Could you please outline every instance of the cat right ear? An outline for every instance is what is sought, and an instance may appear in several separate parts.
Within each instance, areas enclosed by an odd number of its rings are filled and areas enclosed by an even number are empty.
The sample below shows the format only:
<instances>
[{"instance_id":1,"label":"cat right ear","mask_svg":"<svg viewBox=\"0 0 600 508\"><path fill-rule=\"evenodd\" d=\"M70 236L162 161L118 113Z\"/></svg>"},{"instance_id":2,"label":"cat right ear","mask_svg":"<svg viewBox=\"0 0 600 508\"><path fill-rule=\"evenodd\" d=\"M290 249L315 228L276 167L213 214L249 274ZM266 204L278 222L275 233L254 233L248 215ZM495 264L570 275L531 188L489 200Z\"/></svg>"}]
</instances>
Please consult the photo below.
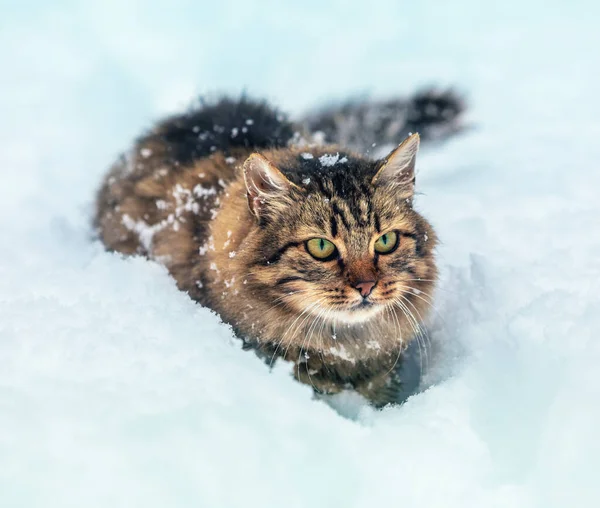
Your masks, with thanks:
<instances>
[{"instance_id":1,"label":"cat right ear","mask_svg":"<svg viewBox=\"0 0 600 508\"><path fill-rule=\"evenodd\" d=\"M291 182L266 158L262 155L257 153L253 153L245 161L243 167L244 178L247 191L248 204L251 212L258 218L265 203L272 198L285 195L291 188L296 186Z\"/></svg>"},{"instance_id":2,"label":"cat right ear","mask_svg":"<svg viewBox=\"0 0 600 508\"><path fill-rule=\"evenodd\" d=\"M414 192L415 176L415 164L420 142L419 134L413 134L406 139L386 157L381 162L381 167L372 180L372 184L387 184L399 188L407 194L411 199Z\"/></svg>"}]
</instances>

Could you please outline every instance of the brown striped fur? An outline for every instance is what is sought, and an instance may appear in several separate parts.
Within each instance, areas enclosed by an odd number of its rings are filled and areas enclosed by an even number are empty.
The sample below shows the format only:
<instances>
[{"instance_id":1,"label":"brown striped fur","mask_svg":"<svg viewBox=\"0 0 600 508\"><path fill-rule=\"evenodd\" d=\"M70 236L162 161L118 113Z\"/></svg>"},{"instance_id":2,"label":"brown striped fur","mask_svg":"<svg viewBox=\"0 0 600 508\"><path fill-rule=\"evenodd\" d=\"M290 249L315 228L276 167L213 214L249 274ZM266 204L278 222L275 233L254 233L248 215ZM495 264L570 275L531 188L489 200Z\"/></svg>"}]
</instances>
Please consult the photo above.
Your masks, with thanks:
<instances>
[{"instance_id":1,"label":"brown striped fur","mask_svg":"<svg viewBox=\"0 0 600 508\"><path fill-rule=\"evenodd\" d=\"M412 202L414 179L391 181L380 176L391 160L373 161L337 146L298 146L267 143L263 146L217 146L186 161L173 156L172 142L164 134L168 121L138 140L134 148L111 168L98 195L96 225L101 239L110 250L147 256L165 265L181 289L200 303L216 311L226 323L231 324L244 343L269 361L280 357L293 362L295 376L320 392L334 393L350 386L379 406L396 400L394 365L428 313L437 272L433 251L437 240L429 223L414 209ZM258 215L249 208L248 190L244 175L244 163L257 151L286 179L286 189L261 199ZM314 237L327 238L337 246L339 257L325 262L313 258L306 250L305 241ZM378 236L392 230L399 232L399 248L390 254L376 254L372 247ZM360 307L363 298L354 287L358 280L377 280L367 307Z\"/></svg>"}]
</instances>

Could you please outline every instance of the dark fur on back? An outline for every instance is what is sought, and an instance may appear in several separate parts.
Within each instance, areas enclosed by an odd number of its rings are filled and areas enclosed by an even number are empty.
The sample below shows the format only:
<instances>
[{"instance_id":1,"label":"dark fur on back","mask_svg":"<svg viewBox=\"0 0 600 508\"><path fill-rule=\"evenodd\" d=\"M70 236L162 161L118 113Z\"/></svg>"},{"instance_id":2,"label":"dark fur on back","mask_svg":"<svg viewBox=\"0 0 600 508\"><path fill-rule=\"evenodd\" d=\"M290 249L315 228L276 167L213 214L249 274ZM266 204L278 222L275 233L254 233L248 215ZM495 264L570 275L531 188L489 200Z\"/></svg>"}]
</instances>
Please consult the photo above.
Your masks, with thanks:
<instances>
[{"instance_id":1,"label":"dark fur on back","mask_svg":"<svg viewBox=\"0 0 600 508\"><path fill-rule=\"evenodd\" d=\"M150 143L157 138L168 147L170 159L180 165L189 165L194 161L217 152L229 155L232 149L265 149L285 147L294 135L295 127L284 114L279 112L264 101L256 101L243 97L238 100L225 97L213 102L200 100L200 107L194 107L185 113L171 117L161 122L145 137Z\"/></svg>"}]
</instances>

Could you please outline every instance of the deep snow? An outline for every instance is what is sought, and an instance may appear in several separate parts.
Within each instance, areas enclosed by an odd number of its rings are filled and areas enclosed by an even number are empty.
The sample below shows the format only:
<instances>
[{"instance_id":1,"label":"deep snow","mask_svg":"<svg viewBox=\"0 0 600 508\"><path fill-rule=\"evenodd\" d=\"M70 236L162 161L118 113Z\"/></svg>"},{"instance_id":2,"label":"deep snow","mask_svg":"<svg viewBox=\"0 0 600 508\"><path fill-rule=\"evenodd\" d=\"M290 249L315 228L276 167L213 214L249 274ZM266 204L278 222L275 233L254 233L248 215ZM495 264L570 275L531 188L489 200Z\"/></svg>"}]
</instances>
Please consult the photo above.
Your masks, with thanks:
<instances>
[{"instance_id":1,"label":"deep snow","mask_svg":"<svg viewBox=\"0 0 600 508\"><path fill-rule=\"evenodd\" d=\"M487 6L473 0L369 3L307 1L295 4L239 2L32 1L0 5L0 239L0 507L228 507L232 506L581 507L599 506L600 427L600 233L600 145L597 4L590 2L506 2ZM148 122L187 103L196 92L249 90L297 113L323 99L368 91L377 96L411 91L417 84L455 83L470 96L472 130L445 144L425 150L419 160L418 207L436 226L443 243L438 254L443 274L433 324L434 350L426 390L402 406L376 413L349 397L336 401L339 412L312 397L310 389L293 381L282 366L271 372L251 354L242 352L226 326L178 291L164 270L148 261L110 255L90 240L88 222L94 191L108 164Z\"/></svg>"}]
</instances>

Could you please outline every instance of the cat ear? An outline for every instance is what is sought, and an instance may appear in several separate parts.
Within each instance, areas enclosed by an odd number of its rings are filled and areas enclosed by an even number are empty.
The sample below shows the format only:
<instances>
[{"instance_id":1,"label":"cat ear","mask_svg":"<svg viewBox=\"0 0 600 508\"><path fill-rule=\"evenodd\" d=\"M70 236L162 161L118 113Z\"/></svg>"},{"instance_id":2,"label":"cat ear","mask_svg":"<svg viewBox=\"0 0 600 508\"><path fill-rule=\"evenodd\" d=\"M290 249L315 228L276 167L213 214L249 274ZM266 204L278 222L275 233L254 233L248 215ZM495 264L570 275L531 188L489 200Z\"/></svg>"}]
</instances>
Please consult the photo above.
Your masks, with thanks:
<instances>
[{"instance_id":1,"label":"cat ear","mask_svg":"<svg viewBox=\"0 0 600 508\"><path fill-rule=\"evenodd\" d=\"M258 218L262 207L268 199L286 194L295 185L288 180L269 160L262 155L257 153L252 153L245 161L243 167L244 178L246 186L249 208L254 215Z\"/></svg>"},{"instance_id":2,"label":"cat ear","mask_svg":"<svg viewBox=\"0 0 600 508\"><path fill-rule=\"evenodd\" d=\"M415 163L420 141L418 133L411 135L387 156L383 160L382 166L372 180L372 184L389 184L402 187L409 191L411 196L414 192L415 174Z\"/></svg>"}]
</instances>

